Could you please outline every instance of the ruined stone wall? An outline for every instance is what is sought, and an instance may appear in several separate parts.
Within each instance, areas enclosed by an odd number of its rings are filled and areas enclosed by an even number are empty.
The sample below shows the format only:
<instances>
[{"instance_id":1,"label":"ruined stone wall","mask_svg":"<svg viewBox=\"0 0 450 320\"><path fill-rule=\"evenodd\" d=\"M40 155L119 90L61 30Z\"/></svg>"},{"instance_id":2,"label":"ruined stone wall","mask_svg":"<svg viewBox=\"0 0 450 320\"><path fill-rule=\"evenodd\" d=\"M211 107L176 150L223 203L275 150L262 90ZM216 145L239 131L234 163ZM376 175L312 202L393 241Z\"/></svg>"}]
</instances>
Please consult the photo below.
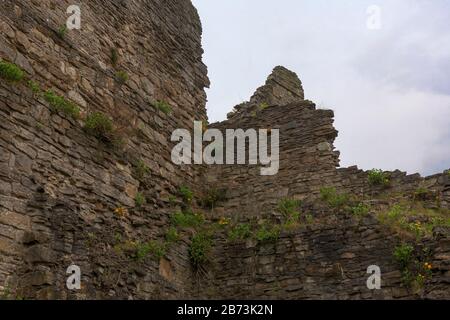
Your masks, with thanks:
<instances>
[{"instance_id":1,"label":"ruined stone wall","mask_svg":"<svg viewBox=\"0 0 450 320\"><path fill-rule=\"evenodd\" d=\"M254 129L280 129L280 170L276 176L260 176L260 166L242 165L227 165L213 167L207 171L208 184L220 190L225 190L225 200L217 205L211 216L231 218L232 224L246 223L255 228L269 221L275 223L281 219L277 207L283 198L291 198L304 201L300 213L315 221L309 223L302 217L301 226L294 230L282 232L279 239L270 243L259 243L254 239L243 241L230 241L226 232L215 240L209 278L204 278L198 290L199 297L237 299L250 299L255 297L269 299L411 299L418 298L445 299L450 296L450 247L448 227L436 230L433 236L419 245L433 253L428 260L435 268L432 280L420 294L406 287L402 281L402 275L393 256L394 248L406 240L400 234L379 222L373 212L361 220L347 212L325 207L320 199L320 190L325 187L334 187L340 195L345 193L372 204L380 210L386 210L402 201L413 201L418 190L426 190L424 206L435 210L448 209L450 178L447 172L424 178L417 174L411 175L398 171L384 173L389 176L389 186L374 186L368 182L368 173L355 167L339 168L339 152L334 150L333 143L338 133L333 126L333 112L329 110L317 110L312 102L303 99L302 95L288 95L286 100L286 92L301 91L301 84L296 75L278 67L274 71L264 86L257 91L250 101L237 106L226 121L211 125L224 131L229 128ZM378 265L382 271L382 290L370 291L365 284L368 278L367 269L370 265ZM276 95L280 88L279 82L287 78L290 85L280 97ZM266 100L271 104L263 105Z\"/></svg>"},{"instance_id":2,"label":"ruined stone wall","mask_svg":"<svg viewBox=\"0 0 450 320\"><path fill-rule=\"evenodd\" d=\"M333 150L333 143L338 134L333 125L333 112L329 110L317 110L314 103L303 99L303 94L300 81L295 74L277 66L265 85L259 89L249 103L241 105L237 108L237 113L231 114L229 120L210 126L221 129L225 134L225 129L278 129L280 133L280 155L279 172L272 176L261 176L261 165L232 165L214 166L208 170L207 177L208 183L218 188L227 190L227 201L223 209L227 215L242 216L260 215L264 213L269 213L281 198L288 197L302 199L312 192L318 192L321 186L325 185L335 173L339 161L337 152ZM285 96L290 92L301 92L301 95L291 96ZM285 83L281 90L279 83Z\"/></svg>"},{"instance_id":3,"label":"ruined stone wall","mask_svg":"<svg viewBox=\"0 0 450 320\"><path fill-rule=\"evenodd\" d=\"M427 190L435 199L434 203L429 204L435 208L450 209L450 175L446 172L426 177L423 177L419 174L413 174L409 175L398 170L393 172L388 172L390 183L388 190L390 194L407 194L412 195L420 189ZM349 193L360 196L372 197L386 191L386 188L382 186L377 187L371 186L368 182L368 172L361 170L355 167L343 168L338 168L336 179L330 184L336 186Z\"/></svg>"},{"instance_id":4,"label":"ruined stone wall","mask_svg":"<svg viewBox=\"0 0 450 320\"><path fill-rule=\"evenodd\" d=\"M360 299L383 298L418 298L400 285L400 274L392 259L392 249L401 239L371 216L359 220L347 213L333 212L316 201L322 187L329 186L369 199L384 192L368 185L366 172L353 168L337 169L340 155L332 146L337 133L333 125L333 111L317 110L313 102L305 100L301 82L294 73L279 66L248 102L237 106L227 121L210 126L221 129L280 129L280 170L276 176L260 176L260 166L175 166L170 159L172 144L169 140L174 128L192 129L194 120L206 120L204 88L209 84L201 57L201 25L196 11L189 0L81 1L82 29L63 32L59 29L66 22L69 1L17 1L0 2L0 59L19 65L43 91L50 89L78 105L83 112L80 120L52 110L41 94L32 91L26 81L16 84L0 81L0 289L26 299L68 299L243 298L311 299L316 298ZM309 213L316 221L291 231L284 231L276 243L258 243L253 240L229 242L224 228L215 233L209 262L201 272L193 270L189 255L190 240L195 230L189 229L161 257L138 260L129 257L140 244L163 239L169 227L172 214L183 209L177 194L181 185L189 185L197 198L211 189L226 189L225 199L208 214L210 226L223 216L239 221L274 219L279 200L286 197L303 200L302 212ZM423 244L432 249L430 261L435 267L433 280L422 295L426 298L449 298L450 247L447 229L440 229ZM427 205L449 208L449 174L424 178L393 172L390 193L410 193L423 186L438 197ZM83 130L83 116L100 110L122 128L123 145L115 146L106 144ZM368 292L365 285L367 266L379 264L384 274L383 291ZM83 290L72 292L66 289L66 268L72 264L81 266ZM135 201L138 193L145 195L146 203L140 208ZM118 71L126 72L130 78L121 84L117 76ZM157 107L157 101L166 101L172 112ZM118 62L112 62L112 51L117 52ZM394 199L387 199L383 205L388 206Z\"/></svg>"},{"instance_id":5,"label":"ruined stone wall","mask_svg":"<svg viewBox=\"0 0 450 320\"><path fill-rule=\"evenodd\" d=\"M424 291L420 294L402 284L402 276L397 264L392 257L393 250L400 241L398 237L381 225L372 216L360 221L348 215L332 216L330 212L322 214L316 211L313 213L321 217L322 223L304 227L299 230L283 233L275 243L258 244L252 240L231 243L227 240L219 241L214 249L214 258L209 268L212 275L209 281L203 280L198 290L199 296L205 298L252 299L256 297L264 299L286 299L291 300L314 299L346 300L385 299L447 299L450 295L450 241L447 230L435 235L435 239L424 243L422 248L427 247L435 253L428 260L438 271L434 272L433 278ZM381 290L369 290L366 285L370 275L366 271L371 264L381 267L382 277Z\"/></svg>"},{"instance_id":6,"label":"ruined stone wall","mask_svg":"<svg viewBox=\"0 0 450 320\"><path fill-rule=\"evenodd\" d=\"M201 25L196 11L188 0L106 1L102 0L80 1L82 30L59 31L68 17L66 10L73 1L21 0L0 2L0 59L18 64L44 91L48 89L78 104L84 114L100 110L115 121L126 119L125 145L117 149L111 148L83 131L81 122L51 111L47 102L32 92L25 83L15 85L2 81L0 89L0 286L25 298L74 298L65 290L66 268L73 262L81 267L85 286L75 297L80 298L148 298L186 296L184 284L189 277L189 265L186 246L182 244L171 250L164 261L130 264L113 250L119 242L157 240L167 227L170 213L169 198L182 184L193 185L197 175L194 167L174 167L170 159L171 145L169 141L172 131L177 128L191 128L194 120L206 119L204 86L209 86L205 68L201 60ZM171 105L172 113L167 115L151 105L161 99ZM136 162L143 163L150 169L144 180L136 176ZM145 195L147 203L143 209L136 209L135 198L139 191ZM130 78L122 86L115 80L117 71L125 71ZM114 211L119 207L128 210L127 217L119 217ZM118 54L117 66L112 63L112 49Z\"/></svg>"}]
</instances>

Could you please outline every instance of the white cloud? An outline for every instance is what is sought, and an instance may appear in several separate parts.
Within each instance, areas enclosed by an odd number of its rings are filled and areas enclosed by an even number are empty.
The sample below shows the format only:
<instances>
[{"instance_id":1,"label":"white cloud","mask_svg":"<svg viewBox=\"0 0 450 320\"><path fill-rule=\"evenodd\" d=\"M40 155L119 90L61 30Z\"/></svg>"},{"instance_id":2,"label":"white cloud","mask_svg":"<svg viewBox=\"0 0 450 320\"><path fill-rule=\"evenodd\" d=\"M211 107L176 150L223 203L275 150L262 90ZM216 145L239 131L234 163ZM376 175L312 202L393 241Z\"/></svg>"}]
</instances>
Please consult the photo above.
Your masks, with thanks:
<instances>
[{"instance_id":1,"label":"white cloud","mask_svg":"<svg viewBox=\"0 0 450 320\"><path fill-rule=\"evenodd\" d=\"M373 1L359 0L330 1L326 0L226 0L218 1L194 0L203 22L204 32L205 61L208 66L212 84L208 94L208 113L212 121L223 120L234 105L248 99L257 87L261 85L274 66L283 65L298 73L303 83L307 98L336 110L336 128L341 132L335 146L341 150L342 166L357 164L363 168L400 169L427 174L444 170L450 166L450 35L448 31L448 22L450 18L450 2L443 0L381 0L377 1L382 11L382 29L376 32L366 28L366 9Z\"/></svg>"}]
</instances>

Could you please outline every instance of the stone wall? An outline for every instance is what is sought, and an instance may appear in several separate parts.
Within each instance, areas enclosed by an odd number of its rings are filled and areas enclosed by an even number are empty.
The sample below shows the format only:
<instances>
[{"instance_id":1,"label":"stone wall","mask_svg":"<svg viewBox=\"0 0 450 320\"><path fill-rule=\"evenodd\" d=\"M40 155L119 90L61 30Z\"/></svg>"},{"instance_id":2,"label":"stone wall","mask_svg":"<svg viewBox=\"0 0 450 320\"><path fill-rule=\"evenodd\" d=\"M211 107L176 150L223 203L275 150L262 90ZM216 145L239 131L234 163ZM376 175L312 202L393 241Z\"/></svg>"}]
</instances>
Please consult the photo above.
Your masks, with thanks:
<instances>
[{"instance_id":1,"label":"stone wall","mask_svg":"<svg viewBox=\"0 0 450 320\"><path fill-rule=\"evenodd\" d=\"M58 31L68 17L66 10L72 1L24 1L2 1L0 5L0 56L3 60L16 63L44 90L50 89L78 104L83 113L102 111L117 122L126 119L127 133L125 146L116 150L106 146L83 131L81 122L50 111L48 103L34 94L25 84L14 85L1 81L0 86L0 285L26 298L61 298L74 297L65 290L66 268L73 263L79 265L88 284L76 298L101 297L142 298L171 297L183 294L185 279L189 278L189 264L186 248L181 245L168 255L167 261L138 266L126 266L113 250L115 240L146 241L160 237L167 225L170 213L169 198L182 184L193 185L197 175L195 167L175 167L171 161L171 132L177 128L191 128L194 120L206 119L204 87L209 85L205 67L201 60L201 26L196 10L188 0L104 1L80 1L82 24L81 30L68 31L62 36ZM158 100L165 100L171 107L172 113L168 116L151 105ZM144 163L150 170L144 180L135 175L136 161ZM147 204L141 211L134 207L137 192L145 193ZM122 86L115 81L117 71L125 71L130 77ZM129 210L128 217L119 217L113 212L118 208ZM116 51L119 58L116 66L112 66L111 51Z\"/></svg>"},{"instance_id":2,"label":"stone wall","mask_svg":"<svg viewBox=\"0 0 450 320\"><path fill-rule=\"evenodd\" d=\"M231 243L227 240L219 240L214 248L212 263L209 267L211 275L209 281L203 280L198 292L201 298L252 299L287 299L292 300L315 299L347 300L394 299L448 299L450 295L450 241L447 230L435 235L435 239L421 244L434 252L433 256L428 260L436 270L431 281L420 294L404 286L401 279L402 275L392 256L393 249L401 242L398 237L379 224L377 220L371 217L359 221L348 215L333 216L329 213L321 217L322 223L308 226L292 232L284 232L275 243L259 244L252 240ZM382 274L381 290L369 290L366 285L370 275L366 272L371 265L380 266Z\"/></svg>"},{"instance_id":3,"label":"stone wall","mask_svg":"<svg viewBox=\"0 0 450 320\"><path fill-rule=\"evenodd\" d=\"M275 222L281 219L276 207L283 198L303 200L302 215L309 214L315 221L310 225L306 223L296 231L283 232L276 243L259 244L254 240L231 242L225 234L217 238L208 280L204 280L198 291L201 297L236 299L253 298L276 299L383 299L446 298L450 296L449 275L449 228L437 230L434 236L420 244L433 252L428 261L437 268L431 284L419 295L402 285L402 276L393 257L394 248L405 240L400 235L379 222L373 213L364 219L357 219L350 214L321 206L320 191L326 187L333 187L340 193L345 193L371 203L380 210L385 210L402 201L412 201L417 190L426 190L429 199L425 199L424 207L438 210L449 210L450 177L447 172L424 178L418 174L408 175L402 171L384 172L389 178L389 186L374 186L368 182L368 173L355 167L339 168L339 152L334 150L333 143L338 133L333 126L333 112L329 110L317 110L314 103L304 100L300 82L295 74L277 66L269 77L265 85L258 89L250 101L237 106L226 121L211 125L225 132L228 128L255 129L280 129L280 170L276 176L261 176L258 165L226 165L213 167L206 172L208 184L220 190L226 190L226 200L218 204L211 215L217 219L227 217L236 223L260 224L269 221ZM367 289L366 282L368 278L367 269L371 265L381 266L383 276L382 290L372 291ZM284 95L276 96L282 78L290 87L283 86ZM286 92L302 92L298 95L288 95L286 100Z\"/></svg>"},{"instance_id":4,"label":"stone wall","mask_svg":"<svg viewBox=\"0 0 450 320\"><path fill-rule=\"evenodd\" d=\"M206 120L204 88L209 85L206 68L202 62L201 26L197 12L189 0L81 1L82 29L62 32L69 1L16 1L0 2L0 59L18 64L43 91L50 89L81 107L81 120L54 111L41 94L32 91L26 81L16 84L0 80L0 290L25 299L70 299L247 298L313 299L318 298L359 299L384 298L449 298L450 249L448 229L439 229L422 244L432 249L430 260L435 267L433 280L421 296L414 295L400 285L400 274L391 257L392 249L401 239L371 216L358 220L344 212L332 212L318 201L320 189L326 185L368 199L382 195L386 191L367 184L367 173L354 167L339 169L339 154L332 145L338 133L333 125L333 111L317 110L314 103L305 99L302 85L296 74L282 67L276 67L263 86L246 102L234 108L227 121L209 126L221 129L280 129L280 170L276 176L260 176L260 166L175 166L171 160L171 133L178 128L193 129L193 120ZM138 260L129 258L139 244L163 240L173 213L183 209L177 190L184 185L189 186L198 199L208 190L225 189L227 197L211 211L202 210L210 219L208 226L227 216L237 221L277 220L276 205L285 196L303 201L303 211L311 213L318 223L284 232L276 243L259 244L254 240L229 242L225 231L215 233L209 262L202 275L192 268L189 252L193 230L189 229L161 257ZM380 205L395 203L395 194L410 194L422 186L436 196L425 204L429 207L448 209L450 186L448 173L425 178L416 175L408 176L400 171L391 173L390 198ZM109 116L122 133L123 145L109 146L83 129L85 116L98 110ZM370 264L380 264L385 275L382 291L370 292L365 288L366 270ZM81 267L83 288L78 291L66 290L66 269L71 263ZM118 71L126 72L129 78L125 83L118 82ZM146 203L138 207L136 200L137 193L145 195ZM171 112L157 107L158 100L170 104ZM194 200L193 209L201 211ZM119 60L112 59L113 51Z\"/></svg>"}]
</instances>

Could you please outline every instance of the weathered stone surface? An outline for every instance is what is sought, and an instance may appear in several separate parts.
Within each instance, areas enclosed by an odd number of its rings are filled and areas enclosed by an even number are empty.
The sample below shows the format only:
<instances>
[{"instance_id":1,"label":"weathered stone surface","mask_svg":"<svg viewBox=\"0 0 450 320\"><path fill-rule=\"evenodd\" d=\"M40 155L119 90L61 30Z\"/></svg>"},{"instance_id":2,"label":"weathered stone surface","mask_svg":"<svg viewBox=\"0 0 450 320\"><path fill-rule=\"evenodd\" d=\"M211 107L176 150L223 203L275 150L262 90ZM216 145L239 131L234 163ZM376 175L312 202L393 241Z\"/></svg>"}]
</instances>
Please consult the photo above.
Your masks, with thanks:
<instances>
[{"instance_id":1,"label":"weathered stone surface","mask_svg":"<svg viewBox=\"0 0 450 320\"><path fill-rule=\"evenodd\" d=\"M379 192L367 184L367 173L355 167L338 169L340 155L332 146L337 133L333 125L334 112L328 110L317 110L313 102L304 99L303 85L295 73L278 66L248 102L238 105L227 121L210 126L223 130L227 128L281 129L280 170L276 177L261 177L258 166L175 166L171 160L171 133L178 128L193 129L193 120L206 120L205 89L209 84L206 67L202 62L201 26L197 12L189 0L104 1L94 0L83 2L82 30L68 31L64 37L56 35L71 1L37 1L17 0L0 2L0 58L17 64L44 90L51 89L82 108L81 120L50 110L48 103L24 84L0 83L0 288L15 282L18 295L31 299L140 299L197 298L366 299L419 298L401 286L401 274L391 258L392 248L399 240L374 219L366 218L359 221L347 216L334 216L315 202L323 186L334 186L355 195ZM214 221L227 217L244 222L281 218L275 211L280 198L291 197L308 203L304 210L323 222L282 233L277 243L260 244L255 238L230 244L225 234L216 234L206 277L198 280L189 259L190 229L176 245L168 246L162 259L135 260L136 249L150 241L164 241L173 213L181 210L182 202L177 196L181 185L189 185L196 196L214 188L227 189L225 201L204 216ZM434 253L430 261L436 269L432 284L422 297L436 299L449 298L450 243L448 229L435 229L434 238L427 240ZM426 203L448 209L450 202L450 176L443 174L425 178L396 171L392 173L391 193L412 192L424 183L434 200ZM83 120L88 113L100 111L110 116L123 136L123 145L114 149L83 130ZM367 267L373 263L383 265L383 290L376 293L368 292L365 285ZM83 275L82 290L76 294L66 289L67 267L73 264L80 266ZM170 115L152 106L157 101L166 101L171 107ZM116 73L124 70L130 79L119 85ZM138 194L146 200L141 207L136 206ZM111 61L112 52L118 52L118 61Z\"/></svg>"}]
</instances>

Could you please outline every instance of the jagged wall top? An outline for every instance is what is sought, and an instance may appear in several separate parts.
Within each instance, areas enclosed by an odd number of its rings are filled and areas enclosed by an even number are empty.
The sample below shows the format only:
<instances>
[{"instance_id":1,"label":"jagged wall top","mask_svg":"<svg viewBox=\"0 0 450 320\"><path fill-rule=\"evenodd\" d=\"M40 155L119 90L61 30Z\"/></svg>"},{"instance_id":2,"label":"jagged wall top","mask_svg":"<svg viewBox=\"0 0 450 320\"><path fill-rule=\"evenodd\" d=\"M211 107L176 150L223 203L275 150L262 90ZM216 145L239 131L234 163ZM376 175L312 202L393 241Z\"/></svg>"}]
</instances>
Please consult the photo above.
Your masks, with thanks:
<instances>
[{"instance_id":1,"label":"jagged wall top","mask_svg":"<svg viewBox=\"0 0 450 320\"><path fill-rule=\"evenodd\" d=\"M280 106L304 100L304 91L300 80L296 73L291 71L286 68L281 66L276 66L267 79L265 84L257 89L251 98L249 102L242 103L234 108L234 111L227 115L229 119L235 118L253 112L258 109L264 108L268 106Z\"/></svg>"}]
</instances>

